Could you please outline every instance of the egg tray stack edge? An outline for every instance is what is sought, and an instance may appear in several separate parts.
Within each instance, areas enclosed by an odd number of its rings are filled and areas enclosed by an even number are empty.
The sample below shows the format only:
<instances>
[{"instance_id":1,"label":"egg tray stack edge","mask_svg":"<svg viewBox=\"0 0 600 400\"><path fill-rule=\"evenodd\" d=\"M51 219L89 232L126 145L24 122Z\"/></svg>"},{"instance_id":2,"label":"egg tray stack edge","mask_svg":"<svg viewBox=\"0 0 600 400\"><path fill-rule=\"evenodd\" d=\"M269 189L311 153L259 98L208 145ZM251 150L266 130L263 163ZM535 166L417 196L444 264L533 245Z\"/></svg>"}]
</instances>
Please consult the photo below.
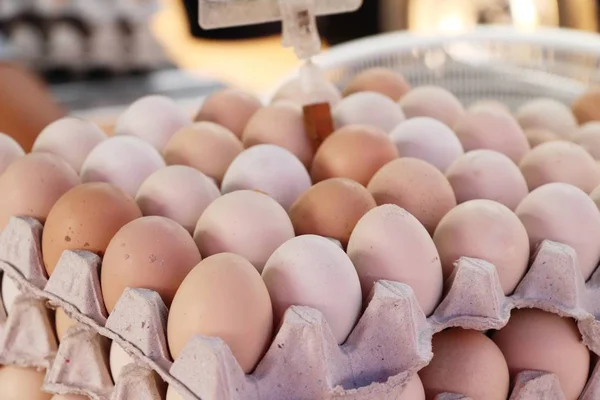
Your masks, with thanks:
<instances>
[{"instance_id":1,"label":"egg tray stack edge","mask_svg":"<svg viewBox=\"0 0 600 400\"><path fill-rule=\"evenodd\" d=\"M158 375L186 400L378 399L398 399L412 376L431 361L431 336L445 328L458 327L483 331L502 328L508 322L511 309L532 307L575 319L587 348L600 355L600 322L594 316L600 314L600 269L585 283L572 248L545 240L537 250L530 269L511 296L504 296L495 267L486 261L464 257L457 261L455 271L448 280L444 298L429 319L423 314L410 287L402 283L381 281L376 284L365 312L343 346L338 345L321 313L308 307L294 306L286 312L283 323L272 344L252 375L245 375L225 343L221 339L196 336L190 340L174 363L169 358L165 333L168 309L155 291L144 289L126 289L108 318L100 292L99 273L101 261L97 255L83 251L65 251L51 277L47 279L41 256L42 225L33 218L13 217L0 236L0 268L22 291L9 314L0 314L0 363L47 369L43 390L59 394L83 394L98 400L164 399ZM556 375L537 371L525 371L518 376L509 400L564 399ZM107 351L109 339L118 343L136 362L125 367L114 385L108 368ZM69 329L58 347L46 307L60 307L79 324ZM580 400L600 399L600 361L593 370ZM469 399L459 394L446 393L437 396L436 400Z\"/></svg>"}]
</instances>

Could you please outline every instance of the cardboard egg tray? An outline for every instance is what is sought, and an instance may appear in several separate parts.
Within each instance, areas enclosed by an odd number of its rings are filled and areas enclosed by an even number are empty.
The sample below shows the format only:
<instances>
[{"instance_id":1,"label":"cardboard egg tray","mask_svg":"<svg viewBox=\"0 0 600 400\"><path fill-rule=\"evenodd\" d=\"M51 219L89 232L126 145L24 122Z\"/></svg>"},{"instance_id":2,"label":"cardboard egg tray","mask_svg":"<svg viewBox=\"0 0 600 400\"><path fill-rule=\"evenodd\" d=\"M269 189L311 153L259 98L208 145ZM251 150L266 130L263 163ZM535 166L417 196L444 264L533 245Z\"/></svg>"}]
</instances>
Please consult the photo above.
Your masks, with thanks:
<instances>
[{"instance_id":1,"label":"cardboard egg tray","mask_svg":"<svg viewBox=\"0 0 600 400\"><path fill-rule=\"evenodd\" d=\"M226 344L220 339L197 336L191 339L175 361L170 360L165 333L168 310L156 292L146 289L126 289L109 317L103 304L99 280L100 257L86 251L65 251L51 277L47 279L41 256L42 225L33 218L14 217L0 236L0 267L23 291L8 316L1 315L0 363L47 368L44 390L61 394L83 394L95 399L162 399L164 395L163 379L186 400L378 399L400 399L407 381L432 359L431 340L434 334L448 327L460 327L482 331L502 328L509 320L511 308L533 307L576 319L584 342L593 353L600 354L600 322L594 317L600 314L600 269L586 285L571 247L549 241L542 242L528 272L510 297L505 298L494 266L486 261L464 257L457 261L455 271L446 283L445 297L429 319L423 314L410 287L397 282L381 281L375 284L367 308L344 345L338 345L321 313L308 307L294 306L287 311L282 325L266 354L251 375L244 375ZM510 400L564 399L556 375L538 371L525 371L518 376ZM127 365L113 385L107 361L109 339L119 344L137 362ZM71 328L58 346L45 307L60 307L79 324ZM598 362L579 400L600 399L600 366ZM447 393L436 396L437 400L469 399L461 394Z\"/></svg>"}]
</instances>

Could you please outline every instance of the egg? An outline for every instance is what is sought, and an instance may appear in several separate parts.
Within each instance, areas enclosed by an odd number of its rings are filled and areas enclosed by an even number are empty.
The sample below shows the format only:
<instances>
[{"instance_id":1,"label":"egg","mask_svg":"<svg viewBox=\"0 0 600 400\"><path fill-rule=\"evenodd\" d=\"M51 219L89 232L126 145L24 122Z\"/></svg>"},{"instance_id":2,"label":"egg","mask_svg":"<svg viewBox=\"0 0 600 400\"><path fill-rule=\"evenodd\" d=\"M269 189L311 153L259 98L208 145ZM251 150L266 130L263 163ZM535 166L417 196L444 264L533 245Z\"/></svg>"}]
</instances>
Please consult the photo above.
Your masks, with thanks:
<instances>
[{"instance_id":1,"label":"egg","mask_svg":"<svg viewBox=\"0 0 600 400\"><path fill-rule=\"evenodd\" d=\"M138 191L135 199L144 216L160 216L169 218L178 223L193 234L196 224L202 213L210 203L220 196L220 192L214 181L199 171L191 167L180 165L173 165L158 170L151 175L143 182Z\"/></svg>"},{"instance_id":2,"label":"egg","mask_svg":"<svg viewBox=\"0 0 600 400\"><path fill-rule=\"evenodd\" d=\"M112 238L120 228L129 222L142 216L141 212L135 201L119 189L107 183L99 182L79 185L68 191L58 200L50 212L45 224L42 236L42 251L44 263L48 274L52 274L57 263L64 250L86 250L102 256Z\"/></svg>"},{"instance_id":3,"label":"egg","mask_svg":"<svg viewBox=\"0 0 600 400\"><path fill-rule=\"evenodd\" d=\"M362 295L358 275L350 259L341 248L326 238L315 235L302 235L287 241L275 250L265 265L262 276L270 295L273 306L274 320L275 326L281 322L286 311L292 304L311 307L322 313L338 343L342 344L351 332L360 315L362 304Z\"/></svg>"},{"instance_id":4,"label":"egg","mask_svg":"<svg viewBox=\"0 0 600 400\"><path fill-rule=\"evenodd\" d=\"M173 359L177 358L185 345L193 336L198 335L221 338L229 347L244 372L250 373L263 355L271 341L273 322L272 306L268 291L260 275L252 264L241 256L229 253L223 253L206 258L189 273L182 283L175 296L168 316L167 331L168 344Z\"/></svg>"},{"instance_id":5,"label":"egg","mask_svg":"<svg viewBox=\"0 0 600 400\"><path fill-rule=\"evenodd\" d=\"M355 93L369 91L379 93L388 97L395 102L399 101L406 93L410 91L411 87L407 80L398 72L387 68L374 67L365 70L357 74L347 85L342 94L346 97Z\"/></svg>"},{"instance_id":6,"label":"egg","mask_svg":"<svg viewBox=\"0 0 600 400\"><path fill-rule=\"evenodd\" d=\"M562 138L556 134L546 129L542 128L531 128L529 129L523 130L532 149L544 143L554 141L562 140Z\"/></svg>"},{"instance_id":7,"label":"egg","mask_svg":"<svg viewBox=\"0 0 600 400\"><path fill-rule=\"evenodd\" d=\"M432 313L442 296L443 280L442 269L438 252L435 247L434 243L427 231L417 219L405 210L395 205L388 204L376 207L365 214L358 222L352 233L348 244L347 253L355 266L360 279L364 298L366 299L371 291L375 282L382 279L396 281L408 284L413 289L418 302L424 313L428 315Z\"/></svg>"},{"instance_id":8,"label":"egg","mask_svg":"<svg viewBox=\"0 0 600 400\"><path fill-rule=\"evenodd\" d=\"M79 172L84 161L93 148L106 139L107 135L96 124L79 118L65 117L54 122L47 126L37 137L32 148L32 152L46 152L51 153L65 160L75 171Z\"/></svg>"},{"instance_id":9,"label":"egg","mask_svg":"<svg viewBox=\"0 0 600 400\"><path fill-rule=\"evenodd\" d=\"M406 118L423 117L431 117L451 127L455 124L464 111L463 105L451 92L444 88L435 86L421 86L412 89L411 91L404 95L399 104L404 112Z\"/></svg>"},{"instance_id":10,"label":"egg","mask_svg":"<svg viewBox=\"0 0 600 400\"><path fill-rule=\"evenodd\" d=\"M116 135L128 135L135 136L147 142L160 152L168 142L174 134L185 126L191 124L191 118L174 101L167 97L156 95L151 95L142 98L131 104L118 118L115 125L115 131Z\"/></svg>"},{"instance_id":11,"label":"egg","mask_svg":"<svg viewBox=\"0 0 600 400\"><path fill-rule=\"evenodd\" d=\"M442 217L456 205L456 201L452 187L442 172L426 162L415 158L401 158L390 162L380 169L373 177L367 187L378 205L387 204L395 204L409 212L421 222L431 235Z\"/></svg>"},{"instance_id":12,"label":"egg","mask_svg":"<svg viewBox=\"0 0 600 400\"><path fill-rule=\"evenodd\" d=\"M468 152L461 156L453 163L449 167L446 172L446 176L454 192L457 203L463 203L470 200L481 199L493 200L513 210L517 207L520 202L528 193L527 183L518 166L504 154L492 150L482 149Z\"/></svg>"},{"instance_id":13,"label":"egg","mask_svg":"<svg viewBox=\"0 0 600 400\"><path fill-rule=\"evenodd\" d=\"M250 261L260 273L267 260L275 250L286 241L294 237L294 228L284 208L278 203L267 195L249 190L242 190L223 195L208 206L198 221L194 234L194 239L201 253L204 257L227 252L238 254Z\"/></svg>"},{"instance_id":14,"label":"egg","mask_svg":"<svg viewBox=\"0 0 600 400\"><path fill-rule=\"evenodd\" d=\"M313 146L311 140L307 134L305 129L302 108L295 104L287 102L279 102L263 108L254 114L247 124L242 137L243 144L247 148L261 144L272 144L277 145L286 149L299 158L306 167L310 167L314 154Z\"/></svg>"},{"instance_id":15,"label":"egg","mask_svg":"<svg viewBox=\"0 0 600 400\"><path fill-rule=\"evenodd\" d=\"M537 98L522 105L517 111L515 115L519 123L523 129L540 128L549 130L554 133L563 138L568 138L577 127L577 121L573 113L568 106L556 100L549 98Z\"/></svg>"},{"instance_id":16,"label":"egg","mask_svg":"<svg viewBox=\"0 0 600 400\"><path fill-rule=\"evenodd\" d=\"M575 321L536 309L522 309L512 311L510 320L506 326L494 334L492 338L502 352L513 377L520 372L526 370L538 370L554 373L558 378L566 400L576 400L582 392L588 378L590 359L589 351L583 343Z\"/></svg>"},{"instance_id":17,"label":"egg","mask_svg":"<svg viewBox=\"0 0 600 400\"><path fill-rule=\"evenodd\" d=\"M443 172L448 168L448 166L464 153L462 145L457 137L451 129L443 123L435 119L428 117L416 117L407 120L398 125L390 134L390 138L397 148L400 157L411 157L421 159L433 165Z\"/></svg>"},{"instance_id":18,"label":"egg","mask_svg":"<svg viewBox=\"0 0 600 400\"><path fill-rule=\"evenodd\" d=\"M76 325L77 325L77 321L71 318L66 314L62 308L57 308L55 314L55 326L56 330L57 338L59 342L64 338L68 329Z\"/></svg>"},{"instance_id":19,"label":"egg","mask_svg":"<svg viewBox=\"0 0 600 400\"><path fill-rule=\"evenodd\" d=\"M67 163L55 155L44 153L32 153L16 159L0 176L0 216L0 231L4 228L12 216L26 216L35 218L44 223L52 207L61 196L80 182L78 175Z\"/></svg>"},{"instance_id":20,"label":"egg","mask_svg":"<svg viewBox=\"0 0 600 400\"><path fill-rule=\"evenodd\" d=\"M594 202L586 193L572 185L561 183L551 183L539 187L527 195L519 205L515 211L527 230L532 251L544 240L550 240L571 246L576 252L580 268L585 279L589 278L600 260L600 247L596 244L600 243L600 213Z\"/></svg>"},{"instance_id":21,"label":"egg","mask_svg":"<svg viewBox=\"0 0 600 400\"><path fill-rule=\"evenodd\" d=\"M223 179L221 189L224 194L239 190L250 189L257 189L271 196L287 210L299 196L311 187L311 177L302 162L293 154L284 148L270 144L263 144L254 146L240 153L230 165Z\"/></svg>"},{"instance_id":22,"label":"egg","mask_svg":"<svg viewBox=\"0 0 600 400\"><path fill-rule=\"evenodd\" d=\"M530 250L526 228L515 214L507 207L494 201L481 199L468 201L459 205L446 214L439 224L433 236L434 241L440 255L445 280L451 275L454 269L454 263L462 256L485 260L493 264L496 268L504 293L508 295L513 291L525 273L528 265Z\"/></svg>"},{"instance_id":23,"label":"egg","mask_svg":"<svg viewBox=\"0 0 600 400\"><path fill-rule=\"evenodd\" d=\"M24 155L25 153L23 149L18 142L14 140L11 136L1 133L0 134L0 174L2 174L10 164L11 164L16 160Z\"/></svg>"},{"instance_id":24,"label":"egg","mask_svg":"<svg viewBox=\"0 0 600 400\"><path fill-rule=\"evenodd\" d=\"M521 161L519 165L530 191L547 183L558 182L568 183L579 188L589 194L600 182L600 170L593 158L582 146L566 141L554 141L542 144L531 150Z\"/></svg>"},{"instance_id":25,"label":"egg","mask_svg":"<svg viewBox=\"0 0 600 400\"><path fill-rule=\"evenodd\" d=\"M6 314L10 314L14 304L16 298L23 294L21 290L13 280L5 274L2 275L1 290L1 297L4 308Z\"/></svg>"},{"instance_id":26,"label":"egg","mask_svg":"<svg viewBox=\"0 0 600 400\"><path fill-rule=\"evenodd\" d=\"M454 126L454 131L462 144L465 151L469 151L479 149L485 149L494 150L504 154L515 162L519 162L521 159L530 149L528 141L523 131L515 119L510 114L487 107L480 107L465 112L458 120Z\"/></svg>"},{"instance_id":27,"label":"egg","mask_svg":"<svg viewBox=\"0 0 600 400\"><path fill-rule=\"evenodd\" d=\"M179 131L174 135L164 149L163 154L164 159L168 165L185 165L196 169L213 179L220 184L227 169L235 157L243 151L243 145L231 131L221 126L211 122L198 122Z\"/></svg>"},{"instance_id":28,"label":"egg","mask_svg":"<svg viewBox=\"0 0 600 400\"><path fill-rule=\"evenodd\" d=\"M260 100L253 95L244 91L237 89L228 88L223 90L218 91L208 96L204 101L198 113L195 118L196 122L206 121L218 124L226 128L238 137L241 137L245 127L250 118L263 106Z\"/></svg>"},{"instance_id":29,"label":"egg","mask_svg":"<svg viewBox=\"0 0 600 400\"><path fill-rule=\"evenodd\" d=\"M491 99L481 99L471 104L468 108L468 110L474 110L481 107L486 108L492 108L498 111L501 111L511 115L511 111L507 105L497 100Z\"/></svg>"},{"instance_id":30,"label":"egg","mask_svg":"<svg viewBox=\"0 0 600 400\"><path fill-rule=\"evenodd\" d=\"M376 206L375 200L365 187L354 181L346 178L332 178L317 183L305 192L290 208L289 215L297 235L314 234L338 240L343 246L347 245L351 233L359 219L367 212Z\"/></svg>"},{"instance_id":31,"label":"egg","mask_svg":"<svg viewBox=\"0 0 600 400\"><path fill-rule=\"evenodd\" d=\"M110 372L114 382L117 382L119 378L124 367L132 363L135 363L134 359L127 353L125 351L118 343L113 341L110 346L109 359L109 364Z\"/></svg>"},{"instance_id":32,"label":"egg","mask_svg":"<svg viewBox=\"0 0 600 400\"><path fill-rule=\"evenodd\" d=\"M406 119L402 110L395 102L385 95L375 92L367 92L365 91L352 94L345 98L334 107L332 111L332 115L337 129L350 125L366 125L376 127L387 133L393 130L399 124Z\"/></svg>"},{"instance_id":33,"label":"egg","mask_svg":"<svg viewBox=\"0 0 600 400\"><path fill-rule=\"evenodd\" d=\"M149 144L134 136L114 136L97 145L89 154L81 166L81 178L83 182L107 182L119 188L129 195L134 197L144 180L153 173L166 165L159 152Z\"/></svg>"},{"instance_id":34,"label":"egg","mask_svg":"<svg viewBox=\"0 0 600 400\"><path fill-rule=\"evenodd\" d=\"M434 335L432 344L434 356L430 364L419 372L419 376L425 389L427 399L432 399L437 395L443 393L454 393L466 395L473 399L500 400L507 400L509 393L509 372L507 364L499 348L487 337L483 333L459 328L451 328Z\"/></svg>"},{"instance_id":35,"label":"egg","mask_svg":"<svg viewBox=\"0 0 600 400\"><path fill-rule=\"evenodd\" d=\"M101 273L101 286L105 305L109 314L113 310L123 292L127 288L140 288L151 289L157 292L168 307L171 303L177 289L189 271L201 261L201 255L191 235L180 225L174 221L164 217L156 216L149 216L133 220L122 227L113 237L107 247L103 259Z\"/></svg>"},{"instance_id":36,"label":"egg","mask_svg":"<svg viewBox=\"0 0 600 400\"><path fill-rule=\"evenodd\" d=\"M599 208L600 210L600 186L598 186L590 193L590 197Z\"/></svg>"},{"instance_id":37,"label":"egg","mask_svg":"<svg viewBox=\"0 0 600 400\"><path fill-rule=\"evenodd\" d=\"M592 87L578 97L571 105L571 109L580 125L593 121L600 121L600 112L597 111L597 105L600 100L600 89L596 87Z\"/></svg>"},{"instance_id":38,"label":"egg","mask_svg":"<svg viewBox=\"0 0 600 400\"><path fill-rule=\"evenodd\" d=\"M571 140L575 143L581 146L596 160L600 160L600 122L593 121L585 124L575 130L571 136Z\"/></svg>"},{"instance_id":39,"label":"egg","mask_svg":"<svg viewBox=\"0 0 600 400\"><path fill-rule=\"evenodd\" d=\"M41 390L44 382L45 372L30 368L24 368L13 366L2 366L0 369L0 386L2 389L2 400L47 400L51 399L52 395Z\"/></svg>"},{"instance_id":40,"label":"egg","mask_svg":"<svg viewBox=\"0 0 600 400\"><path fill-rule=\"evenodd\" d=\"M398 152L386 133L378 128L362 125L349 125L338 130L328 137L322 144L316 154L311 167L311 175L314 182L319 182L328 178L343 177L352 179L365 186L369 183L374 174L384 165L398 157Z\"/></svg>"},{"instance_id":41,"label":"egg","mask_svg":"<svg viewBox=\"0 0 600 400\"><path fill-rule=\"evenodd\" d=\"M310 94L304 91L300 78L294 78L283 85L276 91L271 100L271 104L278 103L284 101L289 101L302 106L308 103L319 102L327 102L332 108L341 100L342 96L336 86L330 82L324 79L319 81L318 86L311 88L313 89Z\"/></svg>"}]
</instances>

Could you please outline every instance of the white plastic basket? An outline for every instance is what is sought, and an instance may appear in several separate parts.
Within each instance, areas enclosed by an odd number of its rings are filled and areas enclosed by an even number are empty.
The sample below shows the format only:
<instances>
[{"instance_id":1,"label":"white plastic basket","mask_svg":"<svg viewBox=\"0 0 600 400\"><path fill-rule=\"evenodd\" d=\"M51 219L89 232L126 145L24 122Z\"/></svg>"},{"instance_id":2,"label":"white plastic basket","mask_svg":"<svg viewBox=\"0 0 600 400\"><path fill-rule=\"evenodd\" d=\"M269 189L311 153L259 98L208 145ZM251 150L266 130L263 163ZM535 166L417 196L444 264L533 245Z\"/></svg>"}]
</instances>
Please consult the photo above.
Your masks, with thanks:
<instances>
[{"instance_id":1,"label":"white plastic basket","mask_svg":"<svg viewBox=\"0 0 600 400\"><path fill-rule=\"evenodd\" d=\"M572 30L551 28L532 31L521 31L505 26L482 26L467 33L450 36L434 36L405 32L378 35L333 47L314 59L325 71L331 81L342 88L355 75L362 70L377 66L390 68L401 72L415 86L430 84L442 86L452 91L466 105L483 98L493 98L504 102L513 109L531 98L546 96L569 103L590 85L600 83L600 35Z\"/></svg>"}]
</instances>

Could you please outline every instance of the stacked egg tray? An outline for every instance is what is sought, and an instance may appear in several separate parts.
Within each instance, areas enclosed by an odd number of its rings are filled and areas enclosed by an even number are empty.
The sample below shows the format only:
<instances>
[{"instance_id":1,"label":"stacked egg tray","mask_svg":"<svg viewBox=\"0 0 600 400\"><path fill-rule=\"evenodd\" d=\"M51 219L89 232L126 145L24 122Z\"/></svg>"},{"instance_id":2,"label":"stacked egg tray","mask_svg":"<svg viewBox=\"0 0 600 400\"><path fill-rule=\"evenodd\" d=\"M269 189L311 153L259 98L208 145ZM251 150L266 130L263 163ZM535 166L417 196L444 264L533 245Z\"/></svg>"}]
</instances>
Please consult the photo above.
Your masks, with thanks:
<instances>
[{"instance_id":1,"label":"stacked egg tray","mask_svg":"<svg viewBox=\"0 0 600 400\"><path fill-rule=\"evenodd\" d=\"M43 390L58 394L82 394L94 399L165 399L164 381L185 400L378 399L398 399L411 378L432 360L432 335L451 326L480 331L497 330L507 325L512 308L536 308L575 319L586 347L600 355L600 322L594 317L600 314L600 268L585 283L574 250L566 245L549 241L542 242L533 256L530 268L511 296L504 295L495 267L487 261L464 257L457 260L455 270L446 282L444 298L429 318L421 311L411 287L402 283L383 281L376 282L365 311L345 343L339 346L320 312L308 307L293 306L286 312L283 323L266 354L251 375L245 375L225 343L221 339L197 336L191 339L177 359L170 359L166 338L167 308L157 293L148 289L126 289L108 317L102 298L99 280L101 260L96 254L84 251L65 251L51 277L47 277L41 255L42 223L30 217L13 217L0 236L0 265L4 279L11 279L21 291L8 315L0 315L0 364L47 369ZM547 399L564 399L557 377L553 374L537 371L524 371L517 376L510 400ZM107 358L109 339L119 344L135 361L124 368L113 385ZM61 307L78 324L70 328L58 346L47 308ZM579 400L600 399L600 363L597 363ZM437 400L468 399L460 394L448 393L436 396Z\"/></svg>"}]
</instances>

